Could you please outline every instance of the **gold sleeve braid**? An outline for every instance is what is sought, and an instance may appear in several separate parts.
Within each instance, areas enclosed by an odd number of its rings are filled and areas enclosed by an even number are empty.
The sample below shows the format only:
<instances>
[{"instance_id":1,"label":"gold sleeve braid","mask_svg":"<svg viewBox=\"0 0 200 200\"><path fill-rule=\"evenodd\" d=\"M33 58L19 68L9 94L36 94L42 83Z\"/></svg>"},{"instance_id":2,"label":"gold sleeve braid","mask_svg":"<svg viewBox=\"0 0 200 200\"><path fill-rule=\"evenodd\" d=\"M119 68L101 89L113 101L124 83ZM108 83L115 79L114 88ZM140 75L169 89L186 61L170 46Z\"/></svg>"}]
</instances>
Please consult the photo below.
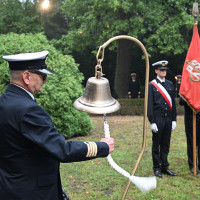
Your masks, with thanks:
<instances>
[{"instance_id":1,"label":"gold sleeve braid","mask_svg":"<svg viewBox=\"0 0 200 200\"><path fill-rule=\"evenodd\" d=\"M87 149L88 149L86 157L95 157L97 154L97 146L95 142L85 142L86 146L87 144Z\"/></svg>"}]
</instances>

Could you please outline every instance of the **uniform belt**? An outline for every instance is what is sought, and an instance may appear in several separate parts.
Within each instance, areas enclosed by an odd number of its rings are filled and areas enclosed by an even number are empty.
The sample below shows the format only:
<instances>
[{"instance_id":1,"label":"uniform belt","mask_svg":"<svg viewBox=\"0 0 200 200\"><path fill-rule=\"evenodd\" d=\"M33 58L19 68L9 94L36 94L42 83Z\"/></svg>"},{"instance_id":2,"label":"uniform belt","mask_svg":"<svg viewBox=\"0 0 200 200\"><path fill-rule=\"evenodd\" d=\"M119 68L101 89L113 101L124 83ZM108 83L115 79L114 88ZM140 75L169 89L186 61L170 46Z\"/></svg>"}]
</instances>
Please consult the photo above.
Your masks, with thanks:
<instances>
[{"instance_id":1,"label":"uniform belt","mask_svg":"<svg viewBox=\"0 0 200 200\"><path fill-rule=\"evenodd\" d=\"M172 116L171 112L166 112L164 113L160 112L156 112L155 111L154 116L159 117L171 117Z\"/></svg>"}]
</instances>

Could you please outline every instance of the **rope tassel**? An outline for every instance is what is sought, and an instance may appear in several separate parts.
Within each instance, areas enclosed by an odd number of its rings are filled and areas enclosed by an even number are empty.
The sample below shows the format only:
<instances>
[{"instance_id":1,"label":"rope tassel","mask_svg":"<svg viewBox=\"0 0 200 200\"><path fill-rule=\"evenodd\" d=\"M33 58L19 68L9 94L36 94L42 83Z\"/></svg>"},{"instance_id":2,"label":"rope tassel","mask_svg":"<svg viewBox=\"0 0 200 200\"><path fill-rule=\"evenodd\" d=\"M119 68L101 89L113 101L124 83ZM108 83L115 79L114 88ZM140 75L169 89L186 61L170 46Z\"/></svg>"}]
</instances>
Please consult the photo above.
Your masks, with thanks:
<instances>
[{"instance_id":1,"label":"rope tassel","mask_svg":"<svg viewBox=\"0 0 200 200\"><path fill-rule=\"evenodd\" d=\"M144 177L130 176L129 179L132 183L134 183L137 188L141 191L143 192L147 192L151 190L156 188L157 186L157 181L155 176L153 177Z\"/></svg>"},{"instance_id":2,"label":"rope tassel","mask_svg":"<svg viewBox=\"0 0 200 200\"><path fill-rule=\"evenodd\" d=\"M132 183L134 183L137 188L141 191L143 192L147 192L151 190L156 188L157 184L157 181L155 176L153 177L142 177L132 176L126 171L116 164L114 160L112 158L110 154L107 157L107 159L110 165L118 172L129 179ZM107 122L107 118L104 114L104 133L106 138L109 138L110 136L109 126Z\"/></svg>"}]
</instances>

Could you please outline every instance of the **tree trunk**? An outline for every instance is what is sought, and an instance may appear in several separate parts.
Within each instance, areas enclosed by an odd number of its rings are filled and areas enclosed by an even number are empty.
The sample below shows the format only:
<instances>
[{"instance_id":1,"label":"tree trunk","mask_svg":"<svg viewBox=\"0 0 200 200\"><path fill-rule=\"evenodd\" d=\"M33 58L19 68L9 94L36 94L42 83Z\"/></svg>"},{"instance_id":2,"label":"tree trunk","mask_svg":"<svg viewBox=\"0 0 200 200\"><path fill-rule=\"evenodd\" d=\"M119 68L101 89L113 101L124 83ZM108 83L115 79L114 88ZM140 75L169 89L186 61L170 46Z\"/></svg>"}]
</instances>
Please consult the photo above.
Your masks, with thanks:
<instances>
[{"instance_id":1,"label":"tree trunk","mask_svg":"<svg viewBox=\"0 0 200 200\"><path fill-rule=\"evenodd\" d=\"M131 50L132 42L128 40L124 39L118 41L117 60L116 72L115 73L114 88L115 94L117 98L124 98L128 96L128 85L130 77L131 58Z\"/></svg>"}]
</instances>

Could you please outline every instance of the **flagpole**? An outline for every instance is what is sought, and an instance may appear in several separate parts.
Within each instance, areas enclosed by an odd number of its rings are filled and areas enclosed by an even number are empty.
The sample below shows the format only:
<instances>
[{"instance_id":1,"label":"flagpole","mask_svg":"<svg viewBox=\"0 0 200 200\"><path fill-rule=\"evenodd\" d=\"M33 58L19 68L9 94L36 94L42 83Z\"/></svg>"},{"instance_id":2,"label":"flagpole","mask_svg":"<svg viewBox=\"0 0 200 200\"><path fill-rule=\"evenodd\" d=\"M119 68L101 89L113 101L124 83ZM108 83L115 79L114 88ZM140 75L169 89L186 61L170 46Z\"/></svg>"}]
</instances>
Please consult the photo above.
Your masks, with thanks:
<instances>
[{"instance_id":1,"label":"flagpole","mask_svg":"<svg viewBox=\"0 0 200 200\"><path fill-rule=\"evenodd\" d=\"M193 164L194 174L196 177L196 114L193 110Z\"/></svg>"},{"instance_id":2,"label":"flagpole","mask_svg":"<svg viewBox=\"0 0 200 200\"><path fill-rule=\"evenodd\" d=\"M196 177L196 171L197 173L196 168L196 113L193 109L193 164L194 174ZM197 26L198 22L197 18L199 13L198 8L198 4L196 1L194 4L193 2L193 7L192 14L194 18L194 27Z\"/></svg>"}]
</instances>

